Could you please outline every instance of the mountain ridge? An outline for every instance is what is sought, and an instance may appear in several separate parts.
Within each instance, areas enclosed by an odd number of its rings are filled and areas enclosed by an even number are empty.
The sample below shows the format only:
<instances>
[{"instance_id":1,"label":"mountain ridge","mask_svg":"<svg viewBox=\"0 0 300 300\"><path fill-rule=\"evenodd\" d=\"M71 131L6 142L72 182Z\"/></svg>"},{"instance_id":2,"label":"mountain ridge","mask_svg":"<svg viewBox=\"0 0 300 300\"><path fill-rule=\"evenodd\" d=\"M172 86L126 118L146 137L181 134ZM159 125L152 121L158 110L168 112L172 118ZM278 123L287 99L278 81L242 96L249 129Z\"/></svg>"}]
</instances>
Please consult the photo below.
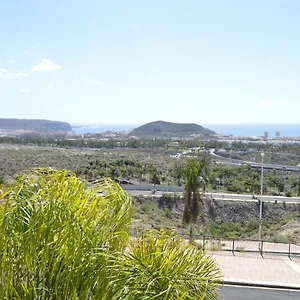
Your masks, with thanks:
<instances>
[{"instance_id":1,"label":"mountain ridge","mask_svg":"<svg viewBox=\"0 0 300 300\"><path fill-rule=\"evenodd\" d=\"M27 119L7 118L0 118L0 129L9 130L18 130L35 131L47 133L51 132L60 131L72 131L72 128L70 124L66 122L58 121L54 121L42 119Z\"/></svg>"},{"instance_id":2,"label":"mountain ridge","mask_svg":"<svg viewBox=\"0 0 300 300\"><path fill-rule=\"evenodd\" d=\"M194 136L205 137L211 137L215 135L215 132L200 125L193 123L175 123L159 120L161 121L156 121L147 123L136 128L130 133L130 136L143 137L190 137Z\"/></svg>"}]
</instances>

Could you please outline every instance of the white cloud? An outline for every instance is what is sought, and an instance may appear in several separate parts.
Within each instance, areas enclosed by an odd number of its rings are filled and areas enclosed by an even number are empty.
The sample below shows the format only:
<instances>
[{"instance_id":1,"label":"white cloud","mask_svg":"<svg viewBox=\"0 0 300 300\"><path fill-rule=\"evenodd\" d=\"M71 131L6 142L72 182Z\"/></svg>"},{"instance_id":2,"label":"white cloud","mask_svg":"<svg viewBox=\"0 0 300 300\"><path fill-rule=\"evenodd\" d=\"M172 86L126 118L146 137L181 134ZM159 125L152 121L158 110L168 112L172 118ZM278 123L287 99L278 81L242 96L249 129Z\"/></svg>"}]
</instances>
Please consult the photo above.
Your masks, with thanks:
<instances>
[{"instance_id":1,"label":"white cloud","mask_svg":"<svg viewBox=\"0 0 300 300\"><path fill-rule=\"evenodd\" d=\"M101 83L97 80L91 79L86 78L85 81L91 84L95 84L93 85L98 84Z\"/></svg>"},{"instance_id":2,"label":"white cloud","mask_svg":"<svg viewBox=\"0 0 300 300\"><path fill-rule=\"evenodd\" d=\"M267 99L262 101L261 100L260 105L266 108L272 108L278 105L280 103L276 100L272 99Z\"/></svg>"},{"instance_id":3,"label":"white cloud","mask_svg":"<svg viewBox=\"0 0 300 300\"><path fill-rule=\"evenodd\" d=\"M4 80L9 80L16 79L22 77L26 77L29 75L27 74L19 71L14 73L15 72L11 72L5 69L0 69L0 81L1 79Z\"/></svg>"},{"instance_id":4,"label":"white cloud","mask_svg":"<svg viewBox=\"0 0 300 300\"><path fill-rule=\"evenodd\" d=\"M29 93L31 90L31 88L29 87L21 89L20 88L20 92L23 93Z\"/></svg>"},{"instance_id":5,"label":"white cloud","mask_svg":"<svg viewBox=\"0 0 300 300\"><path fill-rule=\"evenodd\" d=\"M49 84L45 86L45 89L53 89L56 87L52 84Z\"/></svg>"},{"instance_id":6,"label":"white cloud","mask_svg":"<svg viewBox=\"0 0 300 300\"><path fill-rule=\"evenodd\" d=\"M62 67L52 62L51 60L47 59L43 59L42 62L35 66L30 70L33 72L49 72L55 70L60 70L61 68Z\"/></svg>"},{"instance_id":7,"label":"white cloud","mask_svg":"<svg viewBox=\"0 0 300 300\"><path fill-rule=\"evenodd\" d=\"M10 65L12 65L16 63L16 61L14 60L7 60L6 63Z\"/></svg>"}]
</instances>

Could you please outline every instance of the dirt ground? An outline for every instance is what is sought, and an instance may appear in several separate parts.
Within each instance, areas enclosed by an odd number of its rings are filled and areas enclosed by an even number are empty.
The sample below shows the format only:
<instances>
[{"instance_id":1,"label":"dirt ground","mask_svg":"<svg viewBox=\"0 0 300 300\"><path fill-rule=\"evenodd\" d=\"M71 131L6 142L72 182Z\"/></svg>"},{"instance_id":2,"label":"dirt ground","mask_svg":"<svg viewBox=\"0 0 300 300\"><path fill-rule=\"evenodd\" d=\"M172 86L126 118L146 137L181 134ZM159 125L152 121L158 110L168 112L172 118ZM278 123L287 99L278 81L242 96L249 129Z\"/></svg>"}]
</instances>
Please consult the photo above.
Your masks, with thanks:
<instances>
[{"instance_id":1,"label":"dirt ground","mask_svg":"<svg viewBox=\"0 0 300 300\"><path fill-rule=\"evenodd\" d=\"M135 160L141 162L145 162L155 164L162 172L167 171L173 162L172 158L161 150L135 150L121 149L114 150L75 149L70 149L32 146L28 146L5 144L0 144L0 176L4 176L5 179L9 181L21 172L40 167L51 167L61 169L68 169L73 171L88 166L90 162L97 160L104 161L108 161L116 159L125 158Z\"/></svg>"}]
</instances>

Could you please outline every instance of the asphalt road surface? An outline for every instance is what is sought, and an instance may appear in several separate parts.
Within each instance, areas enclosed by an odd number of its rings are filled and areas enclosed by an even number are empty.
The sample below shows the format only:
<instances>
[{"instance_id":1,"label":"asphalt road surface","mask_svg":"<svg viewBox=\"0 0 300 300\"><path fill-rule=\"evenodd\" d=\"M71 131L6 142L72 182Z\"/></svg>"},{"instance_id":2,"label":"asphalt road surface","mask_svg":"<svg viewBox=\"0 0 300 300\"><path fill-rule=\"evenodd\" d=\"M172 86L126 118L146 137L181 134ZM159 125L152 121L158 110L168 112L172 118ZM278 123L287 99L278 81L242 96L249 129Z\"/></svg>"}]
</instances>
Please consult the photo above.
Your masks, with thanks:
<instances>
[{"instance_id":1,"label":"asphalt road surface","mask_svg":"<svg viewBox=\"0 0 300 300\"><path fill-rule=\"evenodd\" d=\"M224 286L220 292L219 299L222 300L279 300L300 300L300 291L273 289L246 287Z\"/></svg>"},{"instance_id":2,"label":"asphalt road surface","mask_svg":"<svg viewBox=\"0 0 300 300\"><path fill-rule=\"evenodd\" d=\"M125 184L121 186L130 194L134 196L135 195L156 196L158 197L163 195L163 193L177 193L180 195L182 195L183 188L176 186L168 186L156 185L156 193L154 194L151 193L151 190L153 190L153 185L127 185ZM257 194L254 199L252 195L241 194L219 193L206 193L207 196L217 200L238 201L242 201L257 202L259 197ZM298 197L268 196L266 195L262 197L264 202L275 202L300 203L300 198Z\"/></svg>"},{"instance_id":3,"label":"asphalt road surface","mask_svg":"<svg viewBox=\"0 0 300 300\"><path fill-rule=\"evenodd\" d=\"M287 171L298 172L300 171L300 167L296 166L284 165L266 164L264 164L263 167L265 169L273 170L273 169L281 171ZM261 168L261 164L259 163L246 162L242 161L241 162L227 161L224 161L220 162L215 162L218 164L234 165L239 166L246 166L248 165L252 167L253 168Z\"/></svg>"},{"instance_id":4,"label":"asphalt road surface","mask_svg":"<svg viewBox=\"0 0 300 300\"><path fill-rule=\"evenodd\" d=\"M221 161L216 161L217 164L223 164L241 166L250 166L253 168L261 168L261 162L252 162L235 159L232 159L224 156L218 155L214 153L214 149L210 150L210 154L220 160ZM300 172L300 166L283 165L273 164L264 163L263 166L264 169L274 169L283 171L287 171Z\"/></svg>"}]
</instances>

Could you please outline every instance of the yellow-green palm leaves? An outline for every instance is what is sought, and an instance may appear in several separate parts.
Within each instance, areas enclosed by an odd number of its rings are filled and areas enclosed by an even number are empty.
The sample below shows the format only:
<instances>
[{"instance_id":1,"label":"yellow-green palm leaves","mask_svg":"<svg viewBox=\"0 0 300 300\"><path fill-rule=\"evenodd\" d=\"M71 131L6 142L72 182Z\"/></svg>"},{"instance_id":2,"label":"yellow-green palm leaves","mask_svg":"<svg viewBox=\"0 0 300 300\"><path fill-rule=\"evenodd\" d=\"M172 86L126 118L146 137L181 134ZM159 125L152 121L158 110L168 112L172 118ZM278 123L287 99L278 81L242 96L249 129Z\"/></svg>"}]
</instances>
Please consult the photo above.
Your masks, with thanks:
<instances>
[{"instance_id":1,"label":"yellow-green palm leaves","mask_svg":"<svg viewBox=\"0 0 300 300\"><path fill-rule=\"evenodd\" d=\"M195 159L190 159L184 171L185 183L184 191L185 205L183 215L183 222L187 224L196 223L198 215L199 215L200 205L202 206L202 198L200 192L201 188L203 193L205 190L207 179L207 175L208 171L207 169L209 162L205 158L199 161Z\"/></svg>"},{"instance_id":2,"label":"yellow-green palm leaves","mask_svg":"<svg viewBox=\"0 0 300 300\"><path fill-rule=\"evenodd\" d=\"M111 181L104 181L89 189L73 174L66 171L40 170L19 178L13 188L6 192L4 196L7 202L2 217L0 242L1 258L0 265L2 277L0 283L0 299L103 299L109 294L110 271L118 256L123 252L129 237L129 229L132 211L132 202L130 197L118 186Z\"/></svg>"},{"instance_id":3,"label":"yellow-green palm leaves","mask_svg":"<svg viewBox=\"0 0 300 300\"><path fill-rule=\"evenodd\" d=\"M131 198L120 187L110 180L102 181L94 184L89 188L71 172L48 169L40 169L18 178L14 186L5 191L2 197L7 201L0 214L0 299L41 300L59 300L63 299L78 300L107 300L118 299L122 300L171 299L216 299L216 290L219 278L219 272L214 262L201 251L190 245L186 245L182 239L163 233L150 233L135 241L130 240L129 233L133 207Z\"/></svg>"},{"instance_id":4,"label":"yellow-green palm leaves","mask_svg":"<svg viewBox=\"0 0 300 300\"><path fill-rule=\"evenodd\" d=\"M128 252L122 259L123 263L120 274L120 278L115 290L116 294L114 299L139 300L153 299L166 300L174 300L181 299L192 300L207 299L205 300L217 299L217 292L221 278L220 272L217 267L215 262L202 251L187 243L182 239L173 235L162 232L151 232L146 234L141 238L136 241L132 242Z\"/></svg>"}]
</instances>

